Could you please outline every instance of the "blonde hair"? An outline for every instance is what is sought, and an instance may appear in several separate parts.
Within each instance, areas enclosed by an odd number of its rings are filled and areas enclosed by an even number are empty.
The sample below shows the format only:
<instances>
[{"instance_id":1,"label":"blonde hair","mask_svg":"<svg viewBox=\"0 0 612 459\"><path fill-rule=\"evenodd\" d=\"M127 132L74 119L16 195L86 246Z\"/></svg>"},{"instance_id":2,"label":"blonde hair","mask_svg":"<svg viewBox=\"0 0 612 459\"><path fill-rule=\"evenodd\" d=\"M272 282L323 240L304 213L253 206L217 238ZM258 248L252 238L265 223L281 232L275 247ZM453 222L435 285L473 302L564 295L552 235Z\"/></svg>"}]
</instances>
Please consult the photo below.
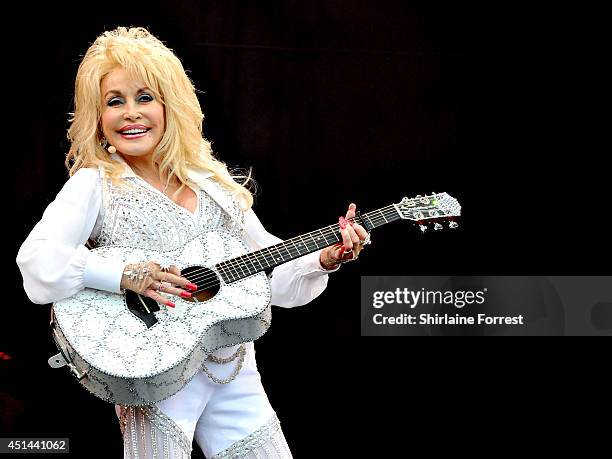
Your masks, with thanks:
<instances>
[{"instance_id":1,"label":"blonde hair","mask_svg":"<svg viewBox=\"0 0 612 459\"><path fill-rule=\"evenodd\" d=\"M101 144L103 137L101 126L102 101L100 85L104 77L118 67L123 68L132 79L144 82L164 106L165 118L165 131L153 154L153 162L159 166L160 179L166 175L170 181L173 175L182 183L176 196L188 182L187 167L213 172L212 179L229 190L246 212L253 205L253 194L244 186L249 182L256 187L249 170L248 175L232 175L224 163L214 158L210 142L203 137L202 124L204 117L193 85L177 56L158 39L142 27L129 28L119 27L114 30L102 33L89 48L79 66L75 83L74 111L71 115L68 137L71 144L65 163L71 176L82 167L103 167L108 178L115 183L119 180L123 167L111 158ZM245 178L242 184L236 182L234 178Z\"/></svg>"}]
</instances>

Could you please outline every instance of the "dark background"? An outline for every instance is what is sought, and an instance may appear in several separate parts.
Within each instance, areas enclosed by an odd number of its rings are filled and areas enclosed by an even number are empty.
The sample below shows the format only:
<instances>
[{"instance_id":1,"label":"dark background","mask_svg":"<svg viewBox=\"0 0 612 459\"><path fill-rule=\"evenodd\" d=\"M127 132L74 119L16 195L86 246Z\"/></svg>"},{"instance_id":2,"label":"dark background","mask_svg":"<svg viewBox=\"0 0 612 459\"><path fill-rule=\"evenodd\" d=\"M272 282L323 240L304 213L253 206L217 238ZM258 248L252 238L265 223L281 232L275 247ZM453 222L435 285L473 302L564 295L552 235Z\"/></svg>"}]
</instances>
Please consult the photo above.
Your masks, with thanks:
<instances>
[{"instance_id":1,"label":"dark background","mask_svg":"<svg viewBox=\"0 0 612 459\"><path fill-rule=\"evenodd\" d=\"M296 458L313 457L328 442L328 455L359 452L377 457L383 447L395 452L417 447L400 444L402 439L444 432L446 423L458 426L487 388L504 388L503 414L524 416L524 400L516 390L538 396L549 385L568 392L566 370L560 370L561 352L551 347L519 354L524 366L532 362L529 385L517 371L516 350L500 349L497 360L485 360L483 350L417 348L398 338L360 338L359 289L361 275L604 275L610 272L606 252L610 190L603 149L596 140L603 127L600 89L603 33L600 11L515 4L505 7L431 5L428 9L398 1L256 2L183 0L164 4L82 4L76 9L41 6L29 11L9 43L19 56L8 91L17 97L20 117L14 149L15 239L6 264L14 267L15 288L1 322L0 349L12 358L0 362L0 392L5 399L2 430L13 436L70 437L74 457L87 457L95 441L95 451L104 457L120 457L121 439L112 406L90 396L64 371L49 369L45 360L55 351L48 335L48 306L32 305L24 294L14 257L21 243L68 177L62 161L68 150L66 135L68 112L72 110L73 84L80 58L99 33L121 25L143 25L176 51L201 94L205 133L219 158L232 167L252 167L260 188L254 208L268 230L282 239L334 223L352 201L364 212L396 202L405 196L444 190L461 201L463 212L459 230L424 235L406 221L376 229L360 260L331 275L328 289L308 306L292 309L274 308L274 326L256 345L262 379ZM563 352L564 362L583 375L595 375L603 366L589 366L573 352ZM562 409L555 397L539 397L538 408L553 416ZM482 370L488 368L477 389L464 377ZM515 433L522 442L538 438L526 426ZM499 412L484 403L477 421ZM580 406L564 398L564 408Z\"/></svg>"}]
</instances>

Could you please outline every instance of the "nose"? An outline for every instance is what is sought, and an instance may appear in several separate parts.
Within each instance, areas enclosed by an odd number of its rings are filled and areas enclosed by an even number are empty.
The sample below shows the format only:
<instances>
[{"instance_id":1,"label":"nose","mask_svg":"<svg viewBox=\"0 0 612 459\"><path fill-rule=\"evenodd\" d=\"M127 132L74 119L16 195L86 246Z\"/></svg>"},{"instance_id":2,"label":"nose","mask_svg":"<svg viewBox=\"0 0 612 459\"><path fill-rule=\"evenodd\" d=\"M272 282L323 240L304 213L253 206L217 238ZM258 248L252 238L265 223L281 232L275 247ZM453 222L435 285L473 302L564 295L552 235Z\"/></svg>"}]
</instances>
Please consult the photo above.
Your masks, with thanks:
<instances>
[{"instance_id":1,"label":"nose","mask_svg":"<svg viewBox=\"0 0 612 459\"><path fill-rule=\"evenodd\" d=\"M124 115L124 119L137 119L141 118L141 114L135 111L126 111L126 112Z\"/></svg>"},{"instance_id":2,"label":"nose","mask_svg":"<svg viewBox=\"0 0 612 459\"><path fill-rule=\"evenodd\" d=\"M134 105L129 103L124 107L126 107L124 115L123 114L124 119L136 119L141 118L141 114L137 111Z\"/></svg>"}]
</instances>

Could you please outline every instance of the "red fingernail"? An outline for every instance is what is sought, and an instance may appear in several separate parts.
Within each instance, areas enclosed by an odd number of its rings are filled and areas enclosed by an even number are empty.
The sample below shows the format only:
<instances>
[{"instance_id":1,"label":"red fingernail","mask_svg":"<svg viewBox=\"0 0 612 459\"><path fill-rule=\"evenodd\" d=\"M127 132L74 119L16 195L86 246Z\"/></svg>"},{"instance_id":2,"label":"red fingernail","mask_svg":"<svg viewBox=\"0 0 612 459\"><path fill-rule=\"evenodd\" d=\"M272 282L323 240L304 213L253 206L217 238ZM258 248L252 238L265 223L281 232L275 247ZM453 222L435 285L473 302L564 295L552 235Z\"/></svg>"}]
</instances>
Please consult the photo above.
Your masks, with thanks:
<instances>
[{"instance_id":1,"label":"red fingernail","mask_svg":"<svg viewBox=\"0 0 612 459\"><path fill-rule=\"evenodd\" d=\"M188 292L181 292L180 295L182 298L191 298L192 296L192 294Z\"/></svg>"},{"instance_id":2,"label":"red fingernail","mask_svg":"<svg viewBox=\"0 0 612 459\"><path fill-rule=\"evenodd\" d=\"M165 304L170 307L173 307L174 309L175 305L173 302L167 301Z\"/></svg>"},{"instance_id":3,"label":"red fingernail","mask_svg":"<svg viewBox=\"0 0 612 459\"><path fill-rule=\"evenodd\" d=\"M193 291L197 290L197 285L192 283L188 283L187 282L186 287L189 289Z\"/></svg>"}]
</instances>

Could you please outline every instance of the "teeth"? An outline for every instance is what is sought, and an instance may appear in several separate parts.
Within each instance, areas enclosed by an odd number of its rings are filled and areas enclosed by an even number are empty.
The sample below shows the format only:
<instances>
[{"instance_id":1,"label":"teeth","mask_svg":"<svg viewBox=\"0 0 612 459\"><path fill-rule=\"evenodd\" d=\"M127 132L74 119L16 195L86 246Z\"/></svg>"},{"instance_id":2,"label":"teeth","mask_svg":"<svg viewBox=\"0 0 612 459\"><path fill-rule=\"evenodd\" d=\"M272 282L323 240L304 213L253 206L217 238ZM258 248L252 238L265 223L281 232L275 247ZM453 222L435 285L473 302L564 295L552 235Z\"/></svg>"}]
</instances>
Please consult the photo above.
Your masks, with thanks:
<instances>
[{"instance_id":1,"label":"teeth","mask_svg":"<svg viewBox=\"0 0 612 459\"><path fill-rule=\"evenodd\" d=\"M122 131L122 134L137 134L147 132L147 131L145 128L144 130L140 129L129 129L131 130Z\"/></svg>"}]
</instances>

